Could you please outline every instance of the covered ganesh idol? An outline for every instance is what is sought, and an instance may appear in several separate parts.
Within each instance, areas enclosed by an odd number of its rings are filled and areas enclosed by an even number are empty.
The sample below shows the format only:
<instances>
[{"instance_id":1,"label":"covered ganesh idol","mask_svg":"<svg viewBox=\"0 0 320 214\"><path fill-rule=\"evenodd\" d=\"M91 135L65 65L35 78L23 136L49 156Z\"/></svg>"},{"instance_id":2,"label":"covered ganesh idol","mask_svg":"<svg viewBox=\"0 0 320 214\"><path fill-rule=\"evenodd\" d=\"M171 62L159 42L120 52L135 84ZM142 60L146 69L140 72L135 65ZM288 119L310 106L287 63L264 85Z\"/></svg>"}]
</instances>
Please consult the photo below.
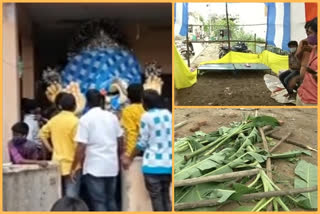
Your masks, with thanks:
<instances>
[{"instance_id":1,"label":"covered ganesh idol","mask_svg":"<svg viewBox=\"0 0 320 214\"><path fill-rule=\"evenodd\" d=\"M84 94L90 89L97 89L106 95L107 108L114 111L119 111L127 102L127 97L126 89L128 85L135 83L142 83L142 77L144 72L146 80L144 86L146 88L154 88L161 93L162 81L159 77L161 73L161 67L155 62L147 63L143 72L140 64L135 56L129 49L124 37L111 21L102 19L90 21L81 26L74 36L69 48L68 55L68 62L64 68L60 71L48 68L43 73L43 78L48 85L46 93L49 100L53 103L57 94L62 91L71 93L76 97L77 103L77 113L83 112L85 105L85 98Z\"/></svg>"}]
</instances>

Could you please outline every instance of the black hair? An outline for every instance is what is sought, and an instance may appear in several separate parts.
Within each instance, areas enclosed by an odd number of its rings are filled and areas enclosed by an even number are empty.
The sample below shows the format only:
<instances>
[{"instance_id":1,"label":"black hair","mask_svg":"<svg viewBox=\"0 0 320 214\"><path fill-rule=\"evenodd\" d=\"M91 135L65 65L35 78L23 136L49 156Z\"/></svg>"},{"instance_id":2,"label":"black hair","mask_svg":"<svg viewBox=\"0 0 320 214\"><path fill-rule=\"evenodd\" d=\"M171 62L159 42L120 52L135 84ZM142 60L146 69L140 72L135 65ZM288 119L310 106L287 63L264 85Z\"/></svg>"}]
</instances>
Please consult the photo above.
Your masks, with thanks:
<instances>
[{"instance_id":1,"label":"black hair","mask_svg":"<svg viewBox=\"0 0 320 214\"><path fill-rule=\"evenodd\" d=\"M63 197L55 202L51 209L51 211L89 211L88 207L85 202L80 199L76 198L68 197Z\"/></svg>"},{"instance_id":2,"label":"black hair","mask_svg":"<svg viewBox=\"0 0 320 214\"><path fill-rule=\"evenodd\" d=\"M63 96L69 93L64 92L60 92L55 98L54 103L55 105L58 109L62 106L60 106L60 101Z\"/></svg>"},{"instance_id":3,"label":"black hair","mask_svg":"<svg viewBox=\"0 0 320 214\"><path fill-rule=\"evenodd\" d=\"M42 116L47 119L49 120L50 119L59 113L59 109L54 105L50 105L50 106L43 110L42 112Z\"/></svg>"},{"instance_id":4,"label":"black hair","mask_svg":"<svg viewBox=\"0 0 320 214\"><path fill-rule=\"evenodd\" d=\"M94 89L91 89L87 91L86 95L87 101L89 108L98 107L102 107L104 102L103 96L98 90Z\"/></svg>"},{"instance_id":5,"label":"black hair","mask_svg":"<svg viewBox=\"0 0 320 214\"><path fill-rule=\"evenodd\" d=\"M288 43L288 47L293 46L299 47L298 46L298 42L296 41L291 41Z\"/></svg>"},{"instance_id":6,"label":"black hair","mask_svg":"<svg viewBox=\"0 0 320 214\"><path fill-rule=\"evenodd\" d=\"M143 104L143 108L144 106L145 110L149 110L155 108L164 108L164 103L163 98L159 95L157 91L149 89L143 92L143 98L142 96Z\"/></svg>"},{"instance_id":7,"label":"black hair","mask_svg":"<svg viewBox=\"0 0 320 214\"><path fill-rule=\"evenodd\" d=\"M24 135L28 135L29 129L28 125L26 123L22 122L18 122L14 124L11 129L12 131L12 132Z\"/></svg>"},{"instance_id":8,"label":"black hair","mask_svg":"<svg viewBox=\"0 0 320 214\"><path fill-rule=\"evenodd\" d=\"M129 86L127 90L128 96L128 97L131 103L141 103L142 97L142 88L141 84L133 84L129 85Z\"/></svg>"},{"instance_id":9,"label":"black hair","mask_svg":"<svg viewBox=\"0 0 320 214\"><path fill-rule=\"evenodd\" d=\"M37 102L35 101L37 100L27 98L23 98L21 102L21 104L23 112L29 114L33 112L31 111L37 110L35 109L39 108L39 106Z\"/></svg>"},{"instance_id":10,"label":"black hair","mask_svg":"<svg viewBox=\"0 0 320 214\"><path fill-rule=\"evenodd\" d=\"M317 17L315 18L310 21L310 25L307 27L312 28L310 29L316 33L317 33Z\"/></svg>"},{"instance_id":11,"label":"black hair","mask_svg":"<svg viewBox=\"0 0 320 214\"><path fill-rule=\"evenodd\" d=\"M65 93L67 94L63 94L59 100L59 106L60 106L62 110L74 112L72 111L75 111L76 107L76 102L75 97L71 94Z\"/></svg>"},{"instance_id":12,"label":"black hair","mask_svg":"<svg viewBox=\"0 0 320 214\"><path fill-rule=\"evenodd\" d=\"M307 30L309 28L311 21L307 21L305 24L304 28Z\"/></svg>"}]
</instances>

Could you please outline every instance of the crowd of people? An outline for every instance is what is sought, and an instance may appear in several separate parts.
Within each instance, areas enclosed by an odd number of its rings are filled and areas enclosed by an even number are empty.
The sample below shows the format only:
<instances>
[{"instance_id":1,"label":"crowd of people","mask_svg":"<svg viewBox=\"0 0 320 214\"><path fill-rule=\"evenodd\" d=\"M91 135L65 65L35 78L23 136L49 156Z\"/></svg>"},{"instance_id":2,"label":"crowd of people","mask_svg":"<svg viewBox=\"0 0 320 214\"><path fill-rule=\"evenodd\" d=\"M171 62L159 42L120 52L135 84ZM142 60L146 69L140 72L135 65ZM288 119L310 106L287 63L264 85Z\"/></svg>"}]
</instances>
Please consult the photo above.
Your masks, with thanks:
<instances>
[{"instance_id":1,"label":"crowd of people","mask_svg":"<svg viewBox=\"0 0 320 214\"><path fill-rule=\"evenodd\" d=\"M171 204L169 190L171 181L172 163L172 114L166 107L162 97L153 89L144 90L140 84L133 84L128 87L128 96L130 103L117 115L105 109L105 97L97 90L91 89L86 93L87 111L79 118L74 113L76 106L76 98L71 94L62 92L55 98L55 110L50 110L49 118L43 117L41 109L35 100L29 99L23 99L22 104L23 119L12 126L13 137L9 143L9 151L11 162L15 164L37 164L43 167L47 167L50 160L59 164L62 178L62 198L53 206L52 210L72 209L74 203L80 206L75 210L88 209L92 211L120 211L117 201L118 188L117 184L121 167L126 171L136 156L143 156L142 171L144 176L145 186L149 193L154 211L171 211Z\"/></svg>"},{"instance_id":2,"label":"crowd of people","mask_svg":"<svg viewBox=\"0 0 320 214\"><path fill-rule=\"evenodd\" d=\"M299 42L295 41L291 41L287 44L290 50L289 59L289 70L284 72L280 73L279 78L284 86L288 93L288 94L284 96L289 96L289 99L296 99L296 106L309 106L317 105L317 39L317 18L314 19L306 23L305 27L307 38Z\"/></svg>"}]
</instances>

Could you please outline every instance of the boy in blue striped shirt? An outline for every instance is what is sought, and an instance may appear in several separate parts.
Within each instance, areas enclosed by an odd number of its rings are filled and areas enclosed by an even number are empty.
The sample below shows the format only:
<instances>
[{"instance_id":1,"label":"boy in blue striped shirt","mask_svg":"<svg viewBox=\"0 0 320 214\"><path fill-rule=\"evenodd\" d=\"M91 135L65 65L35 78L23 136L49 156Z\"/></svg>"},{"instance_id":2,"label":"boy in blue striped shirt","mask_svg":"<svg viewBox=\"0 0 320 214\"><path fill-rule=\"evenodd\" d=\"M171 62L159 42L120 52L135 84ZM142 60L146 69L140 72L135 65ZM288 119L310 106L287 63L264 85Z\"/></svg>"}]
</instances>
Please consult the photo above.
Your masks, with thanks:
<instances>
[{"instance_id":1,"label":"boy in blue striped shirt","mask_svg":"<svg viewBox=\"0 0 320 214\"><path fill-rule=\"evenodd\" d=\"M164 103L161 96L155 90L145 90L143 96L143 106L146 111L141 117L140 136L137 145L137 149L144 152L143 157L142 171L144 175L146 187L149 193L152 203L153 211L171 211L171 204L169 192L172 170L172 114L164 107Z\"/></svg>"}]
</instances>

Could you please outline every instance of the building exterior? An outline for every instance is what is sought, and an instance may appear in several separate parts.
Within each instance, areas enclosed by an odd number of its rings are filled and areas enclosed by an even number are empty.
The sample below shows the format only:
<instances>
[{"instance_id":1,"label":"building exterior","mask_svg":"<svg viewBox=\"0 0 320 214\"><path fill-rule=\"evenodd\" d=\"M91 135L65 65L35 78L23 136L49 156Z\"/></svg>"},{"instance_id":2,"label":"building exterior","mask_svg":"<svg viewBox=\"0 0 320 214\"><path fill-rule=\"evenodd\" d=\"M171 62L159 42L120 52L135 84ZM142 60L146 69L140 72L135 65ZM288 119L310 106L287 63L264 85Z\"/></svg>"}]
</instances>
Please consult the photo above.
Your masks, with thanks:
<instances>
[{"instance_id":1,"label":"building exterior","mask_svg":"<svg viewBox=\"0 0 320 214\"><path fill-rule=\"evenodd\" d=\"M203 31L203 24L201 20L201 15L199 13L195 12L189 12L189 18L188 22L189 26L189 37L191 40L195 40L197 38L199 39L204 32Z\"/></svg>"},{"instance_id":2,"label":"building exterior","mask_svg":"<svg viewBox=\"0 0 320 214\"><path fill-rule=\"evenodd\" d=\"M156 60L163 67L165 85L162 92L171 98L172 86L171 77L172 61L172 29L171 24L172 4L92 4L86 3L66 4L33 3L29 4L3 3L3 118L3 140L2 150L3 154L4 184L13 184L15 180L23 181L19 178L26 176L29 186L22 182L18 182L14 192L8 187L4 193L4 207L11 211L48 211L50 205L60 196L60 180L51 178L60 177L58 167L53 165L47 170L22 165L10 166L7 143L11 137L11 126L21 119L20 110L20 101L22 97L33 98L38 97L44 92L39 90L39 82L41 78L41 70L60 62L61 56L65 58L67 37L79 21L100 17L120 20L121 28L126 35L130 47L142 64ZM124 205L124 209L136 209L135 203L139 200L138 194L144 194L144 197L148 197L146 190L142 188L141 192L137 192L126 197L131 199L130 204ZM31 204L29 200L21 201L19 209L13 203L28 195L34 195L40 204ZM44 197L39 191L45 191L36 187L40 182L56 193L45 192L53 197ZM150 211L150 205L143 200L144 206L140 206L139 210ZM143 185L143 180L139 179L135 181ZM34 179L39 183L30 184ZM143 12L154 10L148 14ZM137 162L138 168L141 163ZM51 176L46 176L49 172ZM66 22L69 18L70 22Z\"/></svg>"}]
</instances>

